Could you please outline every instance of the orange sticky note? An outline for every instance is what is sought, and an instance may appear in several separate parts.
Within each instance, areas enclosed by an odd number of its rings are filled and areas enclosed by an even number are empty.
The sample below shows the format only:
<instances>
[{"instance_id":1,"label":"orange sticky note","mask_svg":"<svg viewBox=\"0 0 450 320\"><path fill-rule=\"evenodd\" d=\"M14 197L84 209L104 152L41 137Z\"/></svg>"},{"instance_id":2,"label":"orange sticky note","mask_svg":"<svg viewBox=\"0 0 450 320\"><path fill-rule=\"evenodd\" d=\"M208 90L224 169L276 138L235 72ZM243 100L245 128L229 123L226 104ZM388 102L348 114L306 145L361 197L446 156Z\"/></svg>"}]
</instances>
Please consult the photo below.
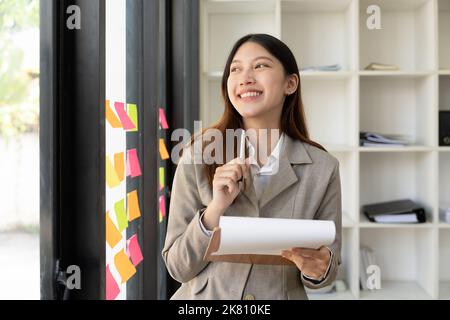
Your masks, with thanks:
<instances>
[{"instance_id":1,"label":"orange sticky note","mask_svg":"<svg viewBox=\"0 0 450 320\"><path fill-rule=\"evenodd\" d=\"M163 139L161 139L163 138L159 139L159 149L160 155L163 161L164 160L169 159L169 154L167 150L166 146Z\"/></svg>"},{"instance_id":2,"label":"orange sticky note","mask_svg":"<svg viewBox=\"0 0 450 320\"><path fill-rule=\"evenodd\" d=\"M121 234L114 224L109 215L109 212L106 212L106 240L110 247L112 248L116 246L118 242L122 239L122 235Z\"/></svg>"},{"instance_id":3,"label":"orange sticky note","mask_svg":"<svg viewBox=\"0 0 450 320\"><path fill-rule=\"evenodd\" d=\"M125 130L129 130L134 129L136 128L134 124L130 118L125 110L125 106L124 103L119 102L115 102L114 106L115 106L116 111L122 125L122 126Z\"/></svg>"},{"instance_id":4,"label":"orange sticky note","mask_svg":"<svg viewBox=\"0 0 450 320\"><path fill-rule=\"evenodd\" d=\"M140 211L138 199L138 195L137 190L135 190L127 194L127 211L128 221L131 221L140 217L141 214Z\"/></svg>"},{"instance_id":5,"label":"orange sticky note","mask_svg":"<svg viewBox=\"0 0 450 320\"><path fill-rule=\"evenodd\" d=\"M165 114L165 112L163 108L159 108L159 120L160 126L164 129L169 129L167 121Z\"/></svg>"},{"instance_id":6,"label":"orange sticky note","mask_svg":"<svg viewBox=\"0 0 450 320\"><path fill-rule=\"evenodd\" d=\"M120 153L116 153L114 156L114 167L118 177L119 181L123 181L124 177L124 165L125 167L124 158L124 153L122 152Z\"/></svg>"},{"instance_id":7,"label":"orange sticky note","mask_svg":"<svg viewBox=\"0 0 450 320\"><path fill-rule=\"evenodd\" d=\"M127 151L127 168L129 168L131 177L133 177L133 178L141 175L141 171L136 149L132 149Z\"/></svg>"},{"instance_id":8,"label":"orange sticky note","mask_svg":"<svg viewBox=\"0 0 450 320\"><path fill-rule=\"evenodd\" d=\"M116 281L112 275L109 268L109 264L106 267L106 300L113 300L117 297L120 292L119 286L118 285Z\"/></svg>"},{"instance_id":9,"label":"orange sticky note","mask_svg":"<svg viewBox=\"0 0 450 320\"><path fill-rule=\"evenodd\" d=\"M128 281L136 272L136 269L127 256L124 250L121 250L120 252L115 255L114 260L116 268L119 273L121 277L121 282L124 283Z\"/></svg>"},{"instance_id":10,"label":"orange sticky note","mask_svg":"<svg viewBox=\"0 0 450 320\"><path fill-rule=\"evenodd\" d=\"M111 126L113 128L122 128L122 126L119 120L115 114L114 113L110 106L110 102L111 101L107 100L105 102L105 113L107 121Z\"/></svg>"},{"instance_id":11,"label":"orange sticky note","mask_svg":"<svg viewBox=\"0 0 450 320\"><path fill-rule=\"evenodd\" d=\"M106 182L109 188L113 188L119 185L120 183L120 181L116 171L114 168L110 158L107 155L106 158Z\"/></svg>"},{"instance_id":12,"label":"orange sticky note","mask_svg":"<svg viewBox=\"0 0 450 320\"><path fill-rule=\"evenodd\" d=\"M135 234L128 240L127 241L127 247L128 253L131 258L133 265L136 266L143 260L142 252L139 245L138 239L136 234Z\"/></svg>"}]
</instances>

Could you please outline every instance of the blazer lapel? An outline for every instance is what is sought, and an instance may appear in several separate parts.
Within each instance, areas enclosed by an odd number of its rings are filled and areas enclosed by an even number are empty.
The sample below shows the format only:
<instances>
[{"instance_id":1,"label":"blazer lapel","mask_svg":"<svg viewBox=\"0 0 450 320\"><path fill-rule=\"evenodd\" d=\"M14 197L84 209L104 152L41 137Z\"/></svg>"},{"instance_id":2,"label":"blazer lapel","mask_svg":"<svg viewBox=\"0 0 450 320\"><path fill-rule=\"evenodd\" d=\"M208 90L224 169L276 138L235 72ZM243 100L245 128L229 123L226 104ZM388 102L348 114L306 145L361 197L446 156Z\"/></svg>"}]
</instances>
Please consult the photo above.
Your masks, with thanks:
<instances>
[{"instance_id":1,"label":"blazer lapel","mask_svg":"<svg viewBox=\"0 0 450 320\"><path fill-rule=\"evenodd\" d=\"M282 192L297 182L298 178L292 166L294 164L302 164L313 163L305 147L301 141L295 140L290 137L286 134L285 137L284 145L280 153L279 162L279 168L278 172L270 177L269 183L264 190L260 200L260 208L262 208L269 202Z\"/></svg>"}]
</instances>

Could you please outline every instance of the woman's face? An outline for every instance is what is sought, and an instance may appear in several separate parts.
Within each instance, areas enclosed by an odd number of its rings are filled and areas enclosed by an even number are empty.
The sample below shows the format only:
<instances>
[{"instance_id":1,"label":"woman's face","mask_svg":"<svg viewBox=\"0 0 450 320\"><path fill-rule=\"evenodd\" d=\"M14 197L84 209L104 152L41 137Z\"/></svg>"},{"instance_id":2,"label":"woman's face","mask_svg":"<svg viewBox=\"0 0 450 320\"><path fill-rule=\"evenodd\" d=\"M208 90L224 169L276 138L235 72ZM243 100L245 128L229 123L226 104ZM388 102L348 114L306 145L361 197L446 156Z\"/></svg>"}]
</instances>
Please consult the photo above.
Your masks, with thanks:
<instances>
[{"instance_id":1,"label":"woman's face","mask_svg":"<svg viewBox=\"0 0 450 320\"><path fill-rule=\"evenodd\" d=\"M227 83L228 95L230 100L234 107L244 119L255 118L280 117L284 101L286 95L294 92L297 86L296 76L286 76L284 69L280 61L269 53L265 48L254 42L245 42L237 51L230 66L230 72Z\"/></svg>"}]
</instances>

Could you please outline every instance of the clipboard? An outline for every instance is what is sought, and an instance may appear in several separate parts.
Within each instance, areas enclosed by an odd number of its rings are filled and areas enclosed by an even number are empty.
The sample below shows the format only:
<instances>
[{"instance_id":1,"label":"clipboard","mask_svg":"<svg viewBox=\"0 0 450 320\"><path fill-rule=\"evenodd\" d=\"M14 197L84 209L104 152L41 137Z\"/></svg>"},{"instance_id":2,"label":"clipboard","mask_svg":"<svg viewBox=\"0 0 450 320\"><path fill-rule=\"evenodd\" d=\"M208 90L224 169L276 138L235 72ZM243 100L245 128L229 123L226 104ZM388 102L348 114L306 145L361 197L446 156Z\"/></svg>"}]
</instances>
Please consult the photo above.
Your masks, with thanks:
<instances>
[{"instance_id":1,"label":"clipboard","mask_svg":"<svg viewBox=\"0 0 450 320\"><path fill-rule=\"evenodd\" d=\"M286 265L295 266L295 263L285 258L280 255L273 255L251 254L238 254L216 255L212 253L219 251L220 243L221 231L220 227L215 227L211 237L205 254L203 259L206 261L218 261L236 263L256 264L269 265Z\"/></svg>"}]
</instances>

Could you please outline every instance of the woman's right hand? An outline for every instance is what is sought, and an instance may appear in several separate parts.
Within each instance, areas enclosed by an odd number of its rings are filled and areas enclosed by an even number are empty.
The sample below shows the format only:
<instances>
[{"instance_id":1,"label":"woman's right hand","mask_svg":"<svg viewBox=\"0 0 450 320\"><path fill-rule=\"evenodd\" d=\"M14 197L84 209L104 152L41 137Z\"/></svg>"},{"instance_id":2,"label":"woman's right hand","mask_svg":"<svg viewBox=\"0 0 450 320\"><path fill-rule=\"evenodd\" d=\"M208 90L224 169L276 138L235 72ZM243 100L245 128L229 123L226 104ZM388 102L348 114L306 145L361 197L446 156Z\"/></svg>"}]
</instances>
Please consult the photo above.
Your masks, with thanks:
<instances>
[{"instance_id":1,"label":"woman's right hand","mask_svg":"<svg viewBox=\"0 0 450 320\"><path fill-rule=\"evenodd\" d=\"M219 218L232 203L239 193L240 192L239 181L248 176L249 168L249 164L239 158L235 158L224 165L217 168L213 179L213 198L208 206L203 218L203 222L206 227L211 230L218 225Z\"/></svg>"}]
</instances>

